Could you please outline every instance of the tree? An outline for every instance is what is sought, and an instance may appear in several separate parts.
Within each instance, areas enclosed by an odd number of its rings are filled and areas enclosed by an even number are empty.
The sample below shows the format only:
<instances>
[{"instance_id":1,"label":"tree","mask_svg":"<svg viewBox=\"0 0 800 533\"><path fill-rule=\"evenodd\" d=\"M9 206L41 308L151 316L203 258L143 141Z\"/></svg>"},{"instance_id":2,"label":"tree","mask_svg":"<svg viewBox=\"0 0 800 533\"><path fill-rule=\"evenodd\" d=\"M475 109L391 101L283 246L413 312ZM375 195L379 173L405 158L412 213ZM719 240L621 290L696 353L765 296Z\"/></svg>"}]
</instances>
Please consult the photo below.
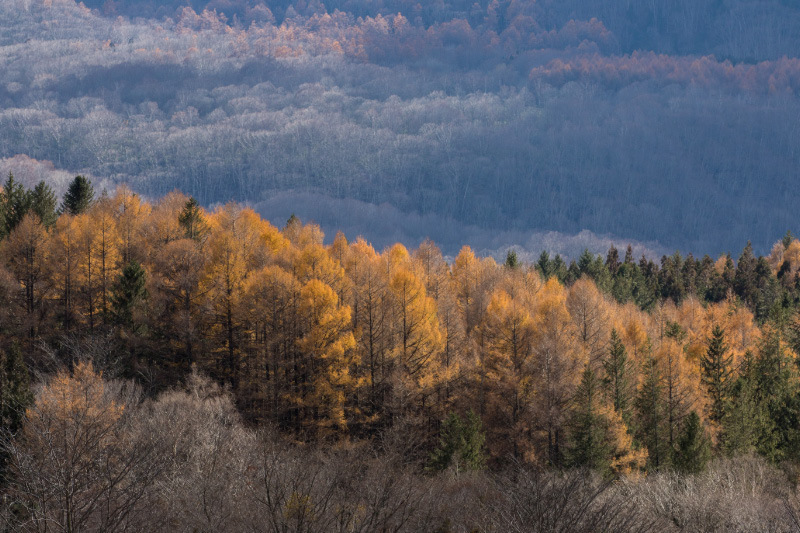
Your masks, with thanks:
<instances>
[{"instance_id":1,"label":"tree","mask_svg":"<svg viewBox=\"0 0 800 533\"><path fill-rule=\"evenodd\" d=\"M601 383L588 363L573 397L573 406L567 426L569 433L569 446L566 459L571 466L592 468L604 475L626 474L643 467L645 456L643 451L634 449L632 439L619 413L603 400L600 389Z\"/></svg>"},{"instance_id":2,"label":"tree","mask_svg":"<svg viewBox=\"0 0 800 533\"><path fill-rule=\"evenodd\" d=\"M77 175L70 184L63 199L60 212L75 215L83 213L89 208L94 199L94 191L90 181L82 175Z\"/></svg>"},{"instance_id":3,"label":"tree","mask_svg":"<svg viewBox=\"0 0 800 533\"><path fill-rule=\"evenodd\" d=\"M112 288L111 303L111 312L116 322L123 326L136 330L138 326L135 322L135 309L148 297L146 286L146 273L143 267L136 261L132 261L126 265L117 281Z\"/></svg>"},{"instance_id":4,"label":"tree","mask_svg":"<svg viewBox=\"0 0 800 533\"><path fill-rule=\"evenodd\" d=\"M429 457L428 469L435 471L443 471L452 466L457 474L463 470L480 470L484 468L486 459L484 447L485 439L480 418L470 409L464 419L452 412L442 423L439 433L439 443Z\"/></svg>"},{"instance_id":5,"label":"tree","mask_svg":"<svg viewBox=\"0 0 800 533\"><path fill-rule=\"evenodd\" d=\"M758 397L752 369L753 357L752 353L747 352L739 377L732 385L730 391L731 401L721 421L722 429L721 441L724 452L730 456L749 453L756 450L763 430L771 424L764 405L760 402Z\"/></svg>"},{"instance_id":6,"label":"tree","mask_svg":"<svg viewBox=\"0 0 800 533\"><path fill-rule=\"evenodd\" d=\"M77 242L78 259L77 266L77 289L83 303L83 315L92 333L97 324L99 305L103 302L100 296L101 288L101 270L102 258L100 257L101 247L100 239L101 235L96 224L96 219L90 217L87 212L76 217L78 225Z\"/></svg>"},{"instance_id":7,"label":"tree","mask_svg":"<svg viewBox=\"0 0 800 533\"><path fill-rule=\"evenodd\" d=\"M31 194L27 191L23 185L15 180L13 175L10 172L0 194L0 213L3 217L0 221L0 238L8 235L22 220L31 207Z\"/></svg>"},{"instance_id":8,"label":"tree","mask_svg":"<svg viewBox=\"0 0 800 533\"><path fill-rule=\"evenodd\" d=\"M45 181L40 181L30 193L30 210L37 215L45 227L50 228L55 224L58 217L57 212L57 200L55 194L50 186Z\"/></svg>"},{"instance_id":9,"label":"tree","mask_svg":"<svg viewBox=\"0 0 800 533\"><path fill-rule=\"evenodd\" d=\"M599 411L601 399L599 387L600 382L588 364L584 370L581 381L575 393L574 401L575 405L568 424L570 445L568 453L568 461L571 466L586 467L606 474L610 467L612 449L606 438L606 423Z\"/></svg>"},{"instance_id":10,"label":"tree","mask_svg":"<svg viewBox=\"0 0 800 533\"><path fill-rule=\"evenodd\" d=\"M384 407L389 371L389 359L391 324L390 310L391 304L388 289L388 275L381 259L372 247L360 238L351 244L346 265L346 271L352 282L353 329L357 341L362 363L366 367L365 372L369 388L368 402L372 411L380 412Z\"/></svg>"},{"instance_id":11,"label":"tree","mask_svg":"<svg viewBox=\"0 0 800 533\"><path fill-rule=\"evenodd\" d=\"M194 197L190 197L184 206L179 216L179 222L185 232L186 237L195 241L200 240L206 236L209 230L203 214L202 209Z\"/></svg>"},{"instance_id":12,"label":"tree","mask_svg":"<svg viewBox=\"0 0 800 533\"><path fill-rule=\"evenodd\" d=\"M299 307L301 285L293 274L275 265L270 265L252 274L246 282L243 300L248 316L248 328L251 332L247 346L251 383L257 391L261 391L263 410L260 414L285 427L299 424L300 399L304 385L304 360L296 341L301 332L301 317Z\"/></svg>"},{"instance_id":13,"label":"tree","mask_svg":"<svg viewBox=\"0 0 800 533\"><path fill-rule=\"evenodd\" d=\"M152 281L152 290L149 315L153 329L168 339L174 350L179 352L180 363L188 370L189 366L196 361L196 345L201 336L202 313L200 283L207 258L198 244L188 239L178 239L167 244L150 260L148 272Z\"/></svg>"},{"instance_id":14,"label":"tree","mask_svg":"<svg viewBox=\"0 0 800 533\"><path fill-rule=\"evenodd\" d=\"M607 352L609 335L610 315L608 311L608 303L595 284L589 277L585 276L578 280L569 288L566 300L566 304L579 341L585 353L595 368L599 367Z\"/></svg>"},{"instance_id":15,"label":"tree","mask_svg":"<svg viewBox=\"0 0 800 533\"><path fill-rule=\"evenodd\" d=\"M243 317L240 304L245 280L251 270L262 266L262 255L265 251L261 239L264 228L264 222L251 210L229 203L215 211L210 221L213 229L206 244L208 249L205 273L201 289L205 294L214 319L209 332L219 339L217 351L220 357L219 363L223 363L227 371L228 377L235 390L238 385L238 380L240 348L239 343Z\"/></svg>"},{"instance_id":16,"label":"tree","mask_svg":"<svg viewBox=\"0 0 800 533\"><path fill-rule=\"evenodd\" d=\"M520 264L517 254L515 250L509 250L506 258L505 265L507 268L514 269L518 268Z\"/></svg>"},{"instance_id":17,"label":"tree","mask_svg":"<svg viewBox=\"0 0 800 533\"><path fill-rule=\"evenodd\" d=\"M52 233L54 262L60 267L54 271L54 280L61 302L62 308L59 319L65 331L69 332L75 324L75 302L78 285L77 275L79 255L79 225L77 219L71 216L63 216L58 218Z\"/></svg>"},{"instance_id":18,"label":"tree","mask_svg":"<svg viewBox=\"0 0 800 533\"><path fill-rule=\"evenodd\" d=\"M665 402L664 397L664 381L659 362L656 358L650 355L646 358L642 371L642 382L635 401L637 420L636 428L638 441L646 447L648 454L648 468L652 470L658 470L670 464L671 460L671 454L667 437L668 433Z\"/></svg>"},{"instance_id":19,"label":"tree","mask_svg":"<svg viewBox=\"0 0 800 533\"><path fill-rule=\"evenodd\" d=\"M694 410L687 416L683 431L678 440L676 449L674 455L674 466L680 471L686 473L698 473L703 471L711 456L710 446L710 442L704 431L700 418Z\"/></svg>"},{"instance_id":20,"label":"tree","mask_svg":"<svg viewBox=\"0 0 800 533\"><path fill-rule=\"evenodd\" d=\"M95 249L100 311L104 320L107 320L109 313L109 295L110 287L120 267L127 263L120 264L120 256L119 249L120 241L115 218L113 201L104 194L92 207L88 214L91 224L92 230L95 234ZM162 248L157 256L162 252Z\"/></svg>"},{"instance_id":21,"label":"tree","mask_svg":"<svg viewBox=\"0 0 800 533\"><path fill-rule=\"evenodd\" d=\"M152 483L163 464L153 452L158 433L138 434L131 425L138 394L121 383L108 383L95 371L90 363L78 362L71 374L66 369L59 372L37 393L35 402L26 412L26 421L11 445L13 481L10 493L28 512L27 520L30 527L38 531L121 531L135 528L130 525L134 509L141 509Z\"/></svg>"},{"instance_id":22,"label":"tree","mask_svg":"<svg viewBox=\"0 0 800 533\"><path fill-rule=\"evenodd\" d=\"M362 382L354 372L358 365L355 348L355 340L351 330L351 309L346 306L340 306L337 295L332 288L319 280L309 280L302 288L299 297L299 314L306 319L303 326L304 334L297 341L297 346L303 356L303 367L309 380L308 384L302 384L298 402L307 412L307 421L316 425L314 429L318 436L324 436L332 430L346 431L348 422L353 418L347 408L349 402Z\"/></svg>"},{"instance_id":23,"label":"tree","mask_svg":"<svg viewBox=\"0 0 800 533\"><path fill-rule=\"evenodd\" d=\"M547 280L553 273L553 265L548 252L546 250L541 252L536 264L536 269L539 273L543 280Z\"/></svg>"},{"instance_id":24,"label":"tree","mask_svg":"<svg viewBox=\"0 0 800 533\"><path fill-rule=\"evenodd\" d=\"M669 323L678 327L671 330L656 351L656 356L659 360L660 367L664 380L664 404L667 423L667 432L664 437L669 444L670 448L674 449L684 419L688 412L693 399L689 385L689 375L682 342L686 334L676 323Z\"/></svg>"},{"instance_id":25,"label":"tree","mask_svg":"<svg viewBox=\"0 0 800 533\"><path fill-rule=\"evenodd\" d=\"M730 387L732 378L732 357L725 342L725 332L718 324L712 330L712 336L707 339L708 348L701 358L701 380L708 392L711 401L709 419L716 423L720 423L724 416L729 400Z\"/></svg>"},{"instance_id":26,"label":"tree","mask_svg":"<svg viewBox=\"0 0 800 533\"><path fill-rule=\"evenodd\" d=\"M523 293L513 297L501 289L495 289L480 329L486 348L486 366L490 403L490 411L494 416L493 428L498 433L493 440L499 445L511 445L515 457L533 456L529 436L533 420L531 413L534 395L534 371L532 360L533 321L529 311L529 298Z\"/></svg>"},{"instance_id":27,"label":"tree","mask_svg":"<svg viewBox=\"0 0 800 533\"><path fill-rule=\"evenodd\" d=\"M533 365L535 378L533 384L537 429L547 442L541 446L547 450L546 461L555 466L560 466L563 454L562 446L565 435L563 431L569 404L579 380L580 369L587 362L580 349L575 345L570 316L566 304L565 288L554 278L550 278L538 293L533 315Z\"/></svg>"},{"instance_id":28,"label":"tree","mask_svg":"<svg viewBox=\"0 0 800 533\"><path fill-rule=\"evenodd\" d=\"M603 368L605 372L603 379L603 385L614 409L626 423L630 425L631 417L630 411L632 392L631 388L634 378L632 365L627 356L626 350L616 330L612 329L608 355L603 361Z\"/></svg>"},{"instance_id":29,"label":"tree","mask_svg":"<svg viewBox=\"0 0 800 533\"><path fill-rule=\"evenodd\" d=\"M23 360L21 349L17 343L13 343L8 350L0 351L0 486L5 485L7 463L9 458L6 446L10 438L14 436L22 427L26 409L33 403L33 396L30 390L28 370Z\"/></svg>"},{"instance_id":30,"label":"tree","mask_svg":"<svg viewBox=\"0 0 800 533\"><path fill-rule=\"evenodd\" d=\"M609 271L612 276L616 275L619 268L620 268L621 264L619 260L619 253L615 246L612 245L609 249L607 255L605 264Z\"/></svg>"},{"instance_id":31,"label":"tree","mask_svg":"<svg viewBox=\"0 0 800 533\"><path fill-rule=\"evenodd\" d=\"M3 250L9 270L18 282L18 291L20 307L24 310L23 326L27 330L30 340L35 337L40 323L46 310L44 304L51 285L50 277L48 272L49 262L49 256L51 252L50 237L36 215L28 213L11 233L3 244Z\"/></svg>"},{"instance_id":32,"label":"tree","mask_svg":"<svg viewBox=\"0 0 800 533\"><path fill-rule=\"evenodd\" d=\"M683 263L683 257L677 252L671 256L663 256L661 270L659 274L659 282L661 289L661 294L663 298L672 299L675 304L680 303L686 294L686 289L682 273Z\"/></svg>"},{"instance_id":33,"label":"tree","mask_svg":"<svg viewBox=\"0 0 800 533\"><path fill-rule=\"evenodd\" d=\"M389 288L394 301L393 326L395 338L394 358L401 371L410 378L417 388L433 385L429 382L435 353L441 349L442 337L437 318L435 301L427 295L424 284L416 274L403 265L395 271L390 279Z\"/></svg>"},{"instance_id":34,"label":"tree","mask_svg":"<svg viewBox=\"0 0 800 533\"><path fill-rule=\"evenodd\" d=\"M797 383L797 367L793 360L792 352L787 352L780 329L767 324L756 357L752 363L752 378L756 386L757 399L767 414L761 425L758 446L759 453L774 461L793 460L800 459L800 394Z\"/></svg>"},{"instance_id":35,"label":"tree","mask_svg":"<svg viewBox=\"0 0 800 533\"><path fill-rule=\"evenodd\" d=\"M757 260L754 255L751 243L749 241L743 250L736 265L735 275L733 281L733 287L736 293L751 309L755 309L755 304L758 297L758 290L756 269L757 267Z\"/></svg>"},{"instance_id":36,"label":"tree","mask_svg":"<svg viewBox=\"0 0 800 533\"><path fill-rule=\"evenodd\" d=\"M784 249L788 249L790 245L794 239L794 237L791 231L787 229L787 232L786 232L781 240L781 244L782 244Z\"/></svg>"},{"instance_id":37,"label":"tree","mask_svg":"<svg viewBox=\"0 0 800 533\"><path fill-rule=\"evenodd\" d=\"M109 205L104 207L111 209L115 219L115 225L114 230L120 262L124 265L135 259L141 262L145 259L143 251L144 243L142 228L151 211L150 204L143 202L139 195L136 194L124 185L118 187L114 194L109 200Z\"/></svg>"}]
</instances>

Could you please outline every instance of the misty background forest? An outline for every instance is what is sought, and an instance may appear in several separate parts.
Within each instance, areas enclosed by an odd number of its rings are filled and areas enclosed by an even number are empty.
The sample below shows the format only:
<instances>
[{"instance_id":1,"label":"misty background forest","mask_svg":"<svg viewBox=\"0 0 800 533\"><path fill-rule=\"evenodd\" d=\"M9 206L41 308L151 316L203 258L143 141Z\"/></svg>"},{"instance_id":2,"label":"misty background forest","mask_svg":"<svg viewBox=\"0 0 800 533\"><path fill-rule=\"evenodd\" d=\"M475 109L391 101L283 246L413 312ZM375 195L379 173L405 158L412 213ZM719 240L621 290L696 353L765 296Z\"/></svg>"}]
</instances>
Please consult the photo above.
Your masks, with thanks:
<instances>
[{"instance_id":1,"label":"misty background forest","mask_svg":"<svg viewBox=\"0 0 800 533\"><path fill-rule=\"evenodd\" d=\"M544 248L576 258L580 250L604 251L615 238L636 242L635 253L683 251L716 254L737 250L749 239L761 254L796 222L797 191L791 186L800 160L800 32L800 5L790 0L517 1L270 1L243 0L139 1L5 0L0 7L0 169L12 173L29 188L46 178L60 194L77 172L89 176L100 190L121 183L152 199L178 188L206 205L245 200L273 223L282 225L291 213L320 223L330 236L342 228L351 239L361 233L378 247L399 241L415 247L428 235L453 256L463 243L488 252L515 244L536 254Z\"/></svg>"}]
</instances>

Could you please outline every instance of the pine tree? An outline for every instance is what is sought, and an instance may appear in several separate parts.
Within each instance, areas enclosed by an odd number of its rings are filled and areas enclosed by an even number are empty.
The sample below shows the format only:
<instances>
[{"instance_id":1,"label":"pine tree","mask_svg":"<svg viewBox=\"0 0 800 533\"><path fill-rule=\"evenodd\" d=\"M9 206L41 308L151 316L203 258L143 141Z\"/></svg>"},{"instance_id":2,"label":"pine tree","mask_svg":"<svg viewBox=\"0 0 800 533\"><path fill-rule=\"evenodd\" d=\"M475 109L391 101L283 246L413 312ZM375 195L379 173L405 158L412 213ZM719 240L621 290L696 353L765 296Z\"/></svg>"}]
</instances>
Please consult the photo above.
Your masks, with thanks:
<instances>
[{"instance_id":1,"label":"pine tree","mask_svg":"<svg viewBox=\"0 0 800 533\"><path fill-rule=\"evenodd\" d=\"M662 297L666 299L671 299L677 304L681 302L686 295L686 289L682 273L684 261L680 254L677 252L671 256L662 256L662 267L659 276L659 281Z\"/></svg>"},{"instance_id":2,"label":"pine tree","mask_svg":"<svg viewBox=\"0 0 800 533\"><path fill-rule=\"evenodd\" d=\"M630 424L631 377L632 371L631 364L627 356L626 350L616 330L612 329L608 356L603 361L603 366L605 373L603 380L603 385L615 411L619 413L626 424Z\"/></svg>"},{"instance_id":3,"label":"pine tree","mask_svg":"<svg viewBox=\"0 0 800 533\"><path fill-rule=\"evenodd\" d=\"M137 261L131 261L126 265L114 286L112 287L111 304L111 312L116 322L121 325L128 327L134 327L134 310L137 305L147 298L146 281L146 273L143 267Z\"/></svg>"},{"instance_id":4,"label":"pine tree","mask_svg":"<svg viewBox=\"0 0 800 533\"><path fill-rule=\"evenodd\" d=\"M0 212L2 215L2 220L0 220L0 237L7 236L20 223L22 219L29 210L31 206L31 195L22 184L15 180L13 174L9 173L8 177L0 194Z\"/></svg>"},{"instance_id":5,"label":"pine tree","mask_svg":"<svg viewBox=\"0 0 800 533\"><path fill-rule=\"evenodd\" d=\"M606 260L605 265L613 277L617 272L621 264L619 260L619 253L617 249L612 245L609 249Z\"/></svg>"},{"instance_id":6,"label":"pine tree","mask_svg":"<svg viewBox=\"0 0 800 533\"><path fill-rule=\"evenodd\" d=\"M26 408L33 403L33 396L29 387L29 376L18 344L14 343L8 351L0 352L0 486L6 482L6 468L8 457L7 453L3 446L9 437L17 433L22 426Z\"/></svg>"},{"instance_id":7,"label":"pine tree","mask_svg":"<svg viewBox=\"0 0 800 533\"><path fill-rule=\"evenodd\" d=\"M722 422L729 399L730 384L732 377L732 357L725 342L725 331L717 324L712 330L712 336L707 340L708 348L702 356L700 363L702 372L701 380L708 392L711 402L709 419L716 423Z\"/></svg>"},{"instance_id":8,"label":"pine tree","mask_svg":"<svg viewBox=\"0 0 800 533\"><path fill-rule=\"evenodd\" d=\"M625 262L620 265L614 277L612 291L612 295L618 303L623 304L634 299L635 278L637 269L635 264L629 262Z\"/></svg>"},{"instance_id":9,"label":"pine tree","mask_svg":"<svg viewBox=\"0 0 800 533\"><path fill-rule=\"evenodd\" d=\"M556 254L550 265L550 270L555 277L563 284L567 277L567 266L559 254Z\"/></svg>"},{"instance_id":10,"label":"pine tree","mask_svg":"<svg viewBox=\"0 0 800 533\"><path fill-rule=\"evenodd\" d=\"M18 344L14 343L8 351L0 352L0 425L5 432L15 433L21 428L25 410L33 401L33 396L29 388L29 378L28 371L23 359L21 350Z\"/></svg>"},{"instance_id":11,"label":"pine tree","mask_svg":"<svg viewBox=\"0 0 800 533\"><path fill-rule=\"evenodd\" d=\"M591 273L592 264L594 260L594 255L586 247L578 258L577 267L580 271L580 275Z\"/></svg>"},{"instance_id":12,"label":"pine tree","mask_svg":"<svg viewBox=\"0 0 800 533\"><path fill-rule=\"evenodd\" d=\"M800 408L797 381L796 368L785 351L780 330L772 329L767 331L763 338L757 355L752 364L752 379L756 388L756 396L765 414L761 420L757 448L760 453L771 460L777 462L789 459L795 459L800 456L800 435L797 430L800 425Z\"/></svg>"},{"instance_id":13,"label":"pine tree","mask_svg":"<svg viewBox=\"0 0 800 533\"><path fill-rule=\"evenodd\" d=\"M666 407L664 397L664 378L656 358L650 355L645 361L642 371L642 383L635 401L635 405L637 417L637 440L648 449L648 468L652 470L658 470L670 464L671 458L669 451L667 437L668 431L666 417Z\"/></svg>"},{"instance_id":14,"label":"pine tree","mask_svg":"<svg viewBox=\"0 0 800 533\"><path fill-rule=\"evenodd\" d=\"M678 440L676 449L674 455L674 465L677 470L686 473L698 473L703 471L710 458L711 453L710 448L710 442L703 429L701 421L698 415L695 411L691 411L686 420L683 431Z\"/></svg>"},{"instance_id":15,"label":"pine tree","mask_svg":"<svg viewBox=\"0 0 800 533\"><path fill-rule=\"evenodd\" d=\"M520 264L516 251L512 250L509 250L506 257L505 266L510 269L514 269L519 268Z\"/></svg>"},{"instance_id":16,"label":"pine tree","mask_svg":"<svg viewBox=\"0 0 800 533\"><path fill-rule=\"evenodd\" d=\"M757 260L754 255L751 243L748 241L737 263L733 283L733 287L737 295L752 309L754 309L758 296L757 275L756 270L757 264Z\"/></svg>"},{"instance_id":17,"label":"pine tree","mask_svg":"<svg viewBox=\"0 0 800 533\"><path fill-rule=\"evenodd\" d=\"M485 465L485 453L484 449L485 439L480 418L470 409L463 420L456 413L451 413L442 424L439 437L439 443L432 453L429 460L428 469L432 471L444 471L452 465L457 473L462 470L481 470Z\"/></svg>"},{"instance_id":18,"label":"pine tree","mask_svg":"<svg viewBox=\"0 0 800 533\"><path fill-rule=\"evenodd\" d=\"M61 208L61 212L73 215L77 215L86 211L90 206L94 199L94 191L90 181L83 176L78 174L70 184L62 202Z\"/></svg>"},{"instance_id":19,"label":"pine tree","mask_svg":"<svg viewBox=\"0 0 800 533\"><path fill-rule=\"evenodd\" d=\"M629 243L626 249L626 253L624 259L623 264L627 264L631 265L635 264L633 257L633 254L632 247Z\"/></svg>"},{"instance_id":20,"label":"pine tree","mask_svg":"<svg viewBox=\"0 0 800 533\"><path fill-rule=\"evenodd\" d=\"M568 455L568 461L570 465L580 467L587 467L606 474L610 469L612 450L606 438L607 422L599 411L600 405L599 382L591 368L588 364L583 372L582 379L576 391L574 398L575 409L569 423L570 437L570 449Z\"/></svg>"},{"instance_id":21,"label":"pine tree","mask_svg":"<svg viewBox=\"0 0 800 533\"><path fill-rule=\"evenodd\" d=\"M179 216L179 224L183 227L187 238L197 241L201 240L208 233L209 229L198 203L195 198L191 197L186 203Z\"/></svg>"},{"instance_id":22,"label":"pine tree","mask_svg":"<svg viewBox=\"0 0 800 533\"><path fill-rule=\"evenodd\" d=\"M39 218L45 227L51 227L57 222L57 200L52 188L43 181L40 181L36 186L31 193L31 203L30 208Z\"/></svg>"},{"instance_id":23,"label":"pine tree","mask_svg":"<svg viewBox=\"0 0 800 533\"><path fill-rule=\"evenodd\" d=\"M745 362L742 366L741 374L731 387L731 403L724 413L721 423L723 429L721 437L722 448L728 456L733 456L748 453L755 450L758 444L761 433L770 423L763 405L759 402L753 377L749 368L753 355L749 352L745 356Z\"/></svg>"},{"instance_id":24,"label":"pine tree","mask_svg":"<svg viewBox=\"0 0 800 533\"><path fill-rule=\"evenodd\" d=\"M536 268L543 280L547 280L553 273L553 266L548 252L543 250L538 259L536 264Z\"/></svg>"}]
</instances>

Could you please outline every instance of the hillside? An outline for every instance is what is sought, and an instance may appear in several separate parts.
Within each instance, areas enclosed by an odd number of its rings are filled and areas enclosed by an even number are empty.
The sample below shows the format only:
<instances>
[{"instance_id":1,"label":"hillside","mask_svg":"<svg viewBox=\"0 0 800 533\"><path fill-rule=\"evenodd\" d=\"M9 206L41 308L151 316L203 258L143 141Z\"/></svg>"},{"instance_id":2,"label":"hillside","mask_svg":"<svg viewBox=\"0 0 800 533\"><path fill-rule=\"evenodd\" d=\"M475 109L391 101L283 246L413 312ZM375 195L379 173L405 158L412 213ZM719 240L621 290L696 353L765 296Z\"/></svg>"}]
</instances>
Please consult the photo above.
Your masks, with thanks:
<instances>
[{"instance_id":1,"label":"hillside","mask_svg":"<svg viewBox=\"0 0 800 533\"><path fill-rule=\"evenodd\" d=\"M323 218L329 233L351 225L350 238L363 234L382 246L400 239L414 247L430 235L453 256L462 243L493 251L516 243L534 252L556 231L560 241L586 230L602 237L579 240L568 250L574 258L586 242L597 252L609 241L643 243L641 248L715 254L736 251L749 239L760 254L796 223L797 194L789 178L797 175L800 70L797 28L800 9L790 2L705 1L655 2L440 2L424 5L404 1L193 2L191 9L182 3L129 1L77 4L68 0L10 0L0 5L0 154L3 165L32 187L43 172L63 187L62 175L86 174L111 191L118 182L154 199L178 187L208 206L231 199L249 202L276 224L298 209L305 219ZM376 208L388 213L383 229L365 222ZM353 206L364 222L348 221ZM424 220L422 229L402 230Z\"/></svg>"},{"instance_id":2,"label":"hillside","mask_svg":"<svg viewBox=\"0 0 800 533\"><path fill-rule=\"evenodd\" d=\"M523 262L511 251L503 264L464 248L449 262L431 240L411 250L398 243L379 251L361 237L350 242L340 233L326 246L321 228L292 217L278 229L246 206L231 202L209 211L178 191L148 203L125 186L96 197L91 181L77 175L60 201L44 180L30 190L9 176L0 193L0 524L13 532L51 529L185 531L428 531L433 523L442 530L517 531L792 531L800 515L795 473L800 456L800 242L788 232L765 257L756 255L748 242L737 258L673 254L656 259L610 248L604 256L585 251L574 262L543 252L535 263Z\"/></svg>"}]
</instances>

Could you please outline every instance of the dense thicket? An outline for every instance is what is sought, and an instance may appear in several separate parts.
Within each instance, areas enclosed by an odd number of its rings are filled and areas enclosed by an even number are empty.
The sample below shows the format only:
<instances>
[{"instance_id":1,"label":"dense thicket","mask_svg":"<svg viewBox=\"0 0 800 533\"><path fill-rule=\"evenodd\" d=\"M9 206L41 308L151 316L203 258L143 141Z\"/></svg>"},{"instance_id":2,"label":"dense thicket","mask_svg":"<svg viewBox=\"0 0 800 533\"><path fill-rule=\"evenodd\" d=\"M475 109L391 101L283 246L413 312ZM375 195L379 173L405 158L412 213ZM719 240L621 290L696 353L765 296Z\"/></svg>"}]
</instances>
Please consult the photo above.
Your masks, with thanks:
<instances>
[{"instance_id":1,"label":"dense thicket","mask_svg":"<svg viewBox=\"0 0 800 533\"><path fill-rule=\"evenodd\" d=\"M491 247L527 243L526 231L547 230L575 233L585 229L681 249L717 253L735 250L749 238L761 253L793 223L797 193L785 181L800 166L798 141L798 8L786 2L714 1L593 2L507 1L479 2L268 2L268 7L252 2L178 3L105 2L96 13L65 0L10 0L0 5L0 151L2 171L12 170L30 187L45 174L59 179L62 194L68 177L60 169L128 184L139 193L160 196L178 187L207 205L232 198L264 203L256 208L277 224L294 212L356 235L363 232L382 247L400 239L416 247L428 233L450 254L499 230L519 230ZM114 9L123 14L169 16L158 20L114 18ZM381 217L369 214L382 203Z\"/></svg>"}]
</instances>

